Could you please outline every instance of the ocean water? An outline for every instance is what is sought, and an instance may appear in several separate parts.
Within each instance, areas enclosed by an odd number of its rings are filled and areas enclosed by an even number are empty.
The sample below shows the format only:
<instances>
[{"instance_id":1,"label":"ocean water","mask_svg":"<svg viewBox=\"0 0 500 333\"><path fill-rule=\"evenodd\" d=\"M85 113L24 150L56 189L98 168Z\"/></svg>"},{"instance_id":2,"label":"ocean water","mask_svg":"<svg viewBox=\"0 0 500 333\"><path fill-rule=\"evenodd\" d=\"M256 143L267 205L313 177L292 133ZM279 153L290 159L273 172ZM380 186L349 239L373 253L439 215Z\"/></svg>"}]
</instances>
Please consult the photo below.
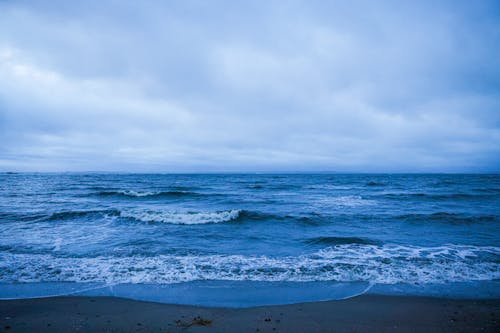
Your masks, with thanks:
<instances>
[{"instance_id":1,"label":"ocean water","mask_svg":"<svg viewBox=\"0 0 500 333\"><path fill-rule=\"evenodd\" d=\"M158 174L2 173L0 177L0 298L39 297L57 295L111 295L171 303L236 306L287 303L344 298L363 293L412 294L451 297L500 297L500 175L306 174Z\"/></svg>"}]
</instances>

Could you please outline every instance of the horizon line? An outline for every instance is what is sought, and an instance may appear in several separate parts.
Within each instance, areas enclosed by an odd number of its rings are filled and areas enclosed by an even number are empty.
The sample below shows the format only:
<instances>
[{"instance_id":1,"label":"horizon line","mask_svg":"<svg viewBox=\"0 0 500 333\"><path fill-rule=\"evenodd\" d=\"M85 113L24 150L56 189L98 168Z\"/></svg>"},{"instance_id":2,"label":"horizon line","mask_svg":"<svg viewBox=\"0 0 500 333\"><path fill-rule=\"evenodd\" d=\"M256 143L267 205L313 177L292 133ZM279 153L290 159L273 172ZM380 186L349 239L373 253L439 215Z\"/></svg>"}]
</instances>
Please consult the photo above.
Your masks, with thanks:
<instances>
[{"instance_id":1,"label":"horizon line","mask_svg":"<svg viewBox=\"0 0 500 333\"><path fill-rule=\"evenodd\" d=\"M155 174L168 175L184 175L229 174L259 174L263 175L282 174L294 175L307 174L370 174L374 175L381 174L411 174L415 175L419 174L436 175L496 175L500 174L500 171L486 171L478 172L470 171L466 172L440 171L429 171L425 172L421 171L379 171L375 172L371 171L291 171L227 171L220 170L216 171L99 171L95 170L79 171L73 171L67 170L65 171L0 171L0 174L136 174L151 175Z\"/></svg>"}]
</instances>

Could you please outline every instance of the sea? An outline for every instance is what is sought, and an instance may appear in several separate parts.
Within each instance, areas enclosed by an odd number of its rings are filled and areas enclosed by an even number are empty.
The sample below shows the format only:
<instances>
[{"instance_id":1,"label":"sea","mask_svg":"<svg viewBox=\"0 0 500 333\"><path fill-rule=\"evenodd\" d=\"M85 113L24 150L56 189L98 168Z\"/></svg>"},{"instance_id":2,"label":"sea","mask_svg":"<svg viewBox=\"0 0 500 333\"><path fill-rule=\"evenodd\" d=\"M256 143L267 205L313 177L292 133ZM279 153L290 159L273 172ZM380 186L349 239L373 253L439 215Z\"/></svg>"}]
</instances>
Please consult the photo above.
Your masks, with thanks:
<instances>
[{"instance_id":1,"label":"sea","mask_svg":"<svg viewBox=\"0 0 500 333\"><path fill-rule=\"evenodd\" d=\"M60 296L113 296L166 303L237 307L343 299L363 294L409 295L455 298L500 298L500 175L460 174L156 174L71 173L0 173L0 299Z\"/></svg>"}]
</instances>

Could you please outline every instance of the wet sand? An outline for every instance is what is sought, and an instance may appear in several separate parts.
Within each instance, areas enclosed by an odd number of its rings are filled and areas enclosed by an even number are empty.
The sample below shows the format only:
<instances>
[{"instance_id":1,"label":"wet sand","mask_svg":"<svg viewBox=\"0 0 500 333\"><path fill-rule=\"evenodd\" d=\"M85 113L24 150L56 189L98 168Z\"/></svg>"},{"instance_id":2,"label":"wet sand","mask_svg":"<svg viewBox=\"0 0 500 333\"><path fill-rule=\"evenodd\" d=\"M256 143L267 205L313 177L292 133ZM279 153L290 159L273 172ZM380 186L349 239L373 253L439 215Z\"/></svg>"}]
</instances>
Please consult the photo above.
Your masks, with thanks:
<instances>
[{"instance_id":1,"label":"wet sand","mask_svg":"<svg viewBox=\"0 0 500 333\"><path fill-rule=\"evenodd\" d=\"M454 300L437 298L365 295L345 300L235 309L174 305L145 302L109 297L62 297L0 301L0 332L7 332L239 332L434 332L500 332L500 300Z\"/></svg>"}]
</instances>

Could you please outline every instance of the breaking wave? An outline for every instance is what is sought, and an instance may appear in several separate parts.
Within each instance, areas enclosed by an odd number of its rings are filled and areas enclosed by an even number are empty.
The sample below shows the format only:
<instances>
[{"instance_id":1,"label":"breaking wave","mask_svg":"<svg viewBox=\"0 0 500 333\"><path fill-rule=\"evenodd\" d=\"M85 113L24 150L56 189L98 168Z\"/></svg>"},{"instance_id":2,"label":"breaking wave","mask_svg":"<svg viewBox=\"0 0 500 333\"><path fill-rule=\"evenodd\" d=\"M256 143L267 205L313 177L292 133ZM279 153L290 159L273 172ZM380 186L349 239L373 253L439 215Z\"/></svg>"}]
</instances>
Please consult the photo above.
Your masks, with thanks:
<instances>
[{"instance_id":1,"label":"breaking wave","mask_svg":"<svg viewBox=\"0 0 500 333\"><path fill-rule=\"evenodd\" d=\"M120 217L129 218L144 222L151 222L175 224L183 224L187 225L206 224L226 222L238 219L242 211L240 210L232 210L212 212L183 212L161 211L149 211L139 210L133 211L124 211L120 212Z\"/></svg>"},{"instance_id":2,"label":"breaking wave","mask_svg":"<svg viewBox=\"0 0 500 333\"><path fill-rule=\"evenodd\" d=\"M263 212L237 209L214 211L190 211L158 210L142 208L138 209L112 209L65 211L46 214L38 213L34 214L9 217L19 221L23 220L28 221L63 221L85 219L93 219L97 221L104 218L120 218L149 223L160 223L186 225L211 224L237 221L241 222L250 221L256 222L275 221L293 221L302 224L318 225L322 220L321 216L303 216L281 215L267 213Z\"/></svg>"},{"instance_id":3,"label":"breaking wave","mask_svg":"<svg viewBox=\"0 0 500 333\"><path fill-rule=\"evenodd\" d=\"M173 197L178 197L200 196L205 195L197 192L186 191L182 190L158 191L156 192L146 191L120 190L119 190L117 191L101 191L96 194L99 196L115 196L119 197L142 198L150 198Z\"/></svg>"},{"instance_id":4,"label":"breaking wave","mask_svg":"<svg viewBox=\"0 0 500 333\"><path fill-rule=\"evenodd\" d=\"M138 210L124 210L119 213L120 217L133 219L137 221L152 223L183 224L188 225L221 223L228 222L239 222L250 221L259 222L272 220L277 221L294 221L303 224L317 224L316 220L310 217L300 217L285 215L278 215L261 212L236 209L210 212L190 212L168 211Z\"/></svg>"},{"instance_id":5,"label":"breaking wave","mask_svg":"<svg viewBox=\"0 0 500 333\"><path fill-rule=\"evenodd\" d=\"M480 281L491 281L500 279L500 248L453 245L448 245L437 247L425 247L390 245L345 244L326 248L308 255L284 257L229 255L190 255L180 256L172 255L117 257L113 256L85 257L59 257L49 254L15 254L7 252L0 253L0 282L96 282L119 283L175 283L199 280L264 281L324 281L347 282L364 281L383 284L406 283L438 283Z\"/></svg>"}]
</instances>

